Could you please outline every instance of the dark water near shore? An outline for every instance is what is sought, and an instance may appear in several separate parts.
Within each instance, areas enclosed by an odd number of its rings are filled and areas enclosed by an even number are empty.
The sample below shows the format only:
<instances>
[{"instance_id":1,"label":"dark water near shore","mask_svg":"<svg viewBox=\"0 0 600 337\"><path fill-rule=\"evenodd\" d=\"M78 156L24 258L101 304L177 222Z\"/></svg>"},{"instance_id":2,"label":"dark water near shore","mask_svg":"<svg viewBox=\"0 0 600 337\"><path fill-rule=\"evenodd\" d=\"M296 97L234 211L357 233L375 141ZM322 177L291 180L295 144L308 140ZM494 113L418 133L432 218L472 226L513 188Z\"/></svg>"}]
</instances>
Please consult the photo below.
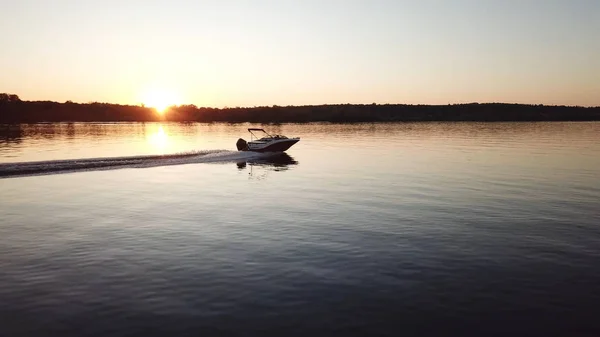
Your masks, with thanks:
<instances>
[{"instance_id":1,"label":"dark water near shore","mask_svg":"<svg viewBox=\"0 0 600 337\"><path fill-rule=\"evenodd\" d=\"M241 335L432 336L443 335L472 336L598 336L600 332L600 123L414 123L347 125L266 125L267 130L303 139L281 157L234 152L237 137L248 138L245 124L44 124L0 127L0 336L90 336Z\"/></svg>"}]
</instances>

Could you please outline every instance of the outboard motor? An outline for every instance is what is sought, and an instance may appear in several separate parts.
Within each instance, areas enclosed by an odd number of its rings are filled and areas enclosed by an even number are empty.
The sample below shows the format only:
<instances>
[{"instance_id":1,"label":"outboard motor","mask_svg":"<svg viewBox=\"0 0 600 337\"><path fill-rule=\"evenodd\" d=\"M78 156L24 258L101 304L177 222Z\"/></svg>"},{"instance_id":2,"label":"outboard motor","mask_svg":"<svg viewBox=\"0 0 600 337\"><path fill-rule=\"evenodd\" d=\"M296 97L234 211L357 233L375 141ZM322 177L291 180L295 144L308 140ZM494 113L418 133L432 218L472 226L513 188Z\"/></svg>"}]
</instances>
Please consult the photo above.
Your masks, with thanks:
<instances>
[{"instance_id":1,"label":"outboard motor","mask_svg":"<svg viewBox=\"0 0 600 337\"><path fill-rule=\"evenodd\" d=\"M236 146L239 152L240 151L247 151L248 149L247 142L243 139L241 138L240 137L236 143Z\"/></svg>"}]
</instances>

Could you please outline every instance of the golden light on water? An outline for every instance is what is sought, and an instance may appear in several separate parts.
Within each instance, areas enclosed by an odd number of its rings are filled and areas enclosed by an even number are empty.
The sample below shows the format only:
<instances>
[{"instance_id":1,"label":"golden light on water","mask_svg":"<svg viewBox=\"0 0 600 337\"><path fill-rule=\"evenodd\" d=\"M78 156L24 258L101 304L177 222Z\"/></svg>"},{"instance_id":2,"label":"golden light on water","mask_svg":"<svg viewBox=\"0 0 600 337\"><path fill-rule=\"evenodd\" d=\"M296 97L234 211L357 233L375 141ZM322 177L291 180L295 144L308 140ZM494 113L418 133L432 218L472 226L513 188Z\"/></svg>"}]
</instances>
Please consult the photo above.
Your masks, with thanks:
<instances>
[{"instance_id":1,"label":"golden light on water","mask_svg":"<svg viewBox=\"0 0 600 337\"><path fill-rule=\"evenodd\" d=\"M158 150L163 150L167 148L169 144L169 139L168 135L164 130L163 126L159 125L158 127L152 130L147 139L148 143L154 148Z\"/></svg>"}]
</instances>

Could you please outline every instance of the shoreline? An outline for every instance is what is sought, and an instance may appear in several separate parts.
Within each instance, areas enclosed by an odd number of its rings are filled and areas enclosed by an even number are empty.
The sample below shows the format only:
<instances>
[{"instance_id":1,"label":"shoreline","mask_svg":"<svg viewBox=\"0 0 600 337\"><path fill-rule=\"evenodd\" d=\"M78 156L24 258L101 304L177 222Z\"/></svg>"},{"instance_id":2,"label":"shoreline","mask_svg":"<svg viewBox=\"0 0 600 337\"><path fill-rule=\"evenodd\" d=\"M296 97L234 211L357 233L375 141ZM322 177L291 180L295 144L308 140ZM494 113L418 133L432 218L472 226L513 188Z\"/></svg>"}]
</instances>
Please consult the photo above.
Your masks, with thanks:
<instances>
[{"instance_id":1,"label":"shoreline","mask_svg":"<svg viewBox=\"0 0 600 337\"><path fill-rule=\"evenodd\" d=\"M171 106L162 114L150 107L104 103L76 103L68 102L62 103L47 101L0 101L0 124L55 123L170 122L231 123L283 124L332 123L338 124L406 122L516 122L555 121L600 121L600 107L537 105L509 103L477 103L438 105L374 104L335 104L292 106L272 106L221 108L198 107L194 105Z\"/></svg>"}]
</instances>

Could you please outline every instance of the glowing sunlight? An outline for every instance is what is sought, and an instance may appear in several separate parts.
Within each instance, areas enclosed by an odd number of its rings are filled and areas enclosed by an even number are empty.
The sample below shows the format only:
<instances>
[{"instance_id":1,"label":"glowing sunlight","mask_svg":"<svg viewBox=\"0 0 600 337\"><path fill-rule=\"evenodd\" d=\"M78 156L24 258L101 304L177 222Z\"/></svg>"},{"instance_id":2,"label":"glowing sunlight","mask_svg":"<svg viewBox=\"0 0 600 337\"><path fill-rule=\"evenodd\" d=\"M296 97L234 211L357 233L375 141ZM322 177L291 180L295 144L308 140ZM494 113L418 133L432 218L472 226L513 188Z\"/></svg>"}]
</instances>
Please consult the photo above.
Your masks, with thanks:
<instances>
[{"instance_id":1,"label":"glowing sunlight","mask_svg":"<svg viewBox=\"0 0 600 337\"><path fill-rule=\"evenodd\" d=\"M174 92L164 89L153 88L145 92L142 97L142 103L146 106L154 108L159 114L164 114L170 106L180 104L180 99Z\"/></svg>"},{"instance_id":2,"label":"glowing sunlight","mask_svg":"<svg viewBox=\"0 0 600 337\"><path fill-rule=\"evenodd\" d=\"M148 138L147 139L149 144L154 148L158 150L166 150L164 149L168 147L169 142L167 133L164 130L162 125L160 125L157 129L153 128L149 134Z\"/></svg>"}]
</instances>

